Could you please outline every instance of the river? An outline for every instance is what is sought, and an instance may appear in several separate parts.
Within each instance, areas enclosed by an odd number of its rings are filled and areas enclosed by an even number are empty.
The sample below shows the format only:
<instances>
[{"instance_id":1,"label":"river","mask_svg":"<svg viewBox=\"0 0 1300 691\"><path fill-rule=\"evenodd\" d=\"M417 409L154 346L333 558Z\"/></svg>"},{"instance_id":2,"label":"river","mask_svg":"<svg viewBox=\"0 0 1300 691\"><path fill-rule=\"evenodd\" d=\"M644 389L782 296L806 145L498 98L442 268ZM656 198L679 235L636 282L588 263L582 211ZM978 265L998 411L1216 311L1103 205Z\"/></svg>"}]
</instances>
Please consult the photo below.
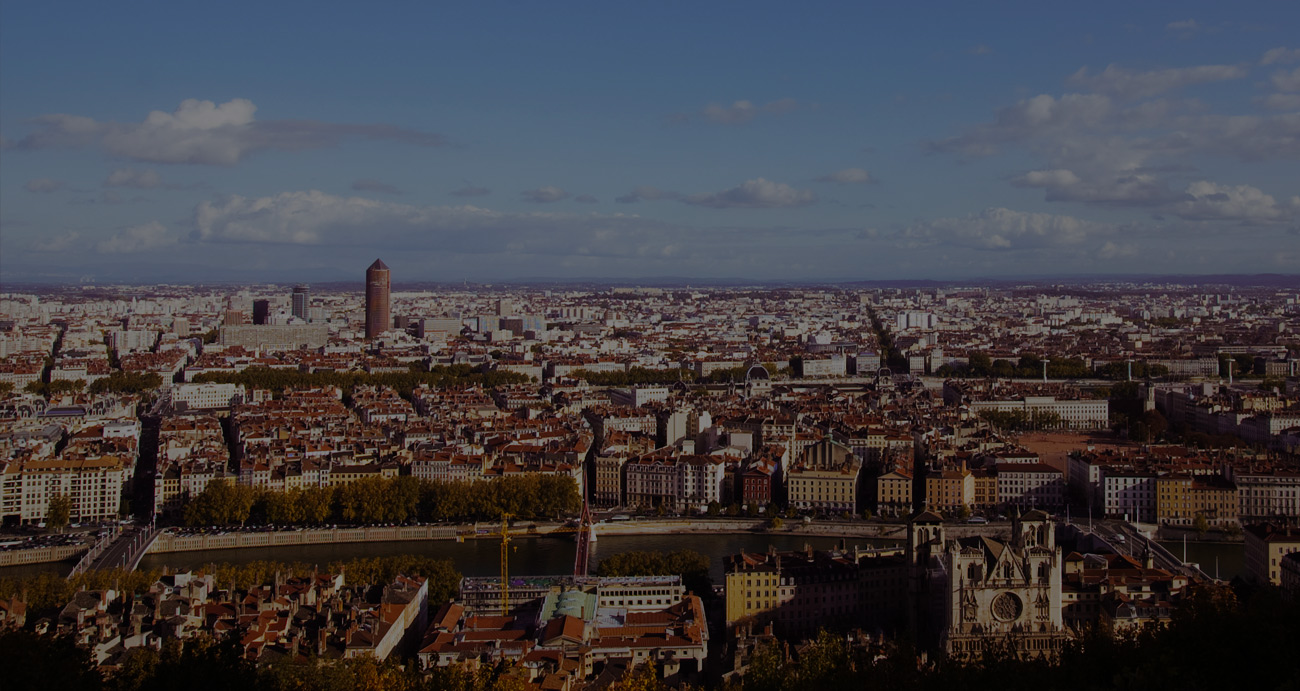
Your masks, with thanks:
<instances>
[{"instance_id":1,"label":"river","mask_svg":"<svg viewBox=\"0 0 1300 691\"><path fill-rule=\"evenodd\" d=\"M356 558L416 554L452 559L460 571L468 576L497 576L500 572L500 542L492 539L474 539L461 543L452 541L351 543L291 546L261 549L239 549L147 554L140 565L143 570L166 567L173 569L196 568L212 562L245 563L260 560L274 560L325 565L332 562ZM722 557L741 551L766 551L770 545L779 550L802 549L806 543L817 549L835 548L841 538L788 535L690 533L670 535L605 536L593 544L593 567L603 556L633 550L664 551L688 548L709 556L714 583L721 583L723 574ZM510 559L512 573L524 575L566 574L571 572L575 546L571 537L514 539ZM1186 547L1187 560L1199 563L1206 574L1227 579L1244 574L1243 544L1239 543L1189 542ZM0 577L15 578L46 572L68 573L75 561L0 567ZM869 548L895 545L894 541L846 538L847 544ZM1180 541L1161 541L1175 556L1182 557L1184 544Z\"/></svg>"},{"instance_id":2,"label":"river","mask_svg":"<svg viewBox=\"0 0 1300 691\"><path fill-rule=\"evenodd\" d=\"M285 546L272 549L215 550L150 554L142 560L140 568L197 568L211 562L244 563L268 559L324 565L348 559L413 554L451 559L464 575L482 577L500 575L500 541L492 539L471 539L461 543L446 540L418 542L412 541ZM604 556L630 551L669 551L688 548L709 556L714 583L721 583L723 575L722 557L742 551L765 551L771 546L779 550L802 549L806 543L816 549L835 548L841 538L785 535L693 533L662 535L604 536L593 544L592 567ZM511 541L510 572L521 575L567 574L572 572L576 544L571 537L539 537L518 539ZM895 541L847 538L846 543L864 548L894 546Z\"/></svg>"},{"instance_id":3,"label":"river","mask_svg":"<svg viewBox=\"0 0 1300 691\"><path fill-rule=\"evenodd\" d=\"M1229 580L1236 576L1245 576L1244 552L1244 543L1208 542L1187 541L1186 546L1186 561L1198 563L1201 571L1209 576ZM1184 556L1184 542L1180 541L1159 541L1159 543L1181 560Z\"/></svg>"}]
</instances>

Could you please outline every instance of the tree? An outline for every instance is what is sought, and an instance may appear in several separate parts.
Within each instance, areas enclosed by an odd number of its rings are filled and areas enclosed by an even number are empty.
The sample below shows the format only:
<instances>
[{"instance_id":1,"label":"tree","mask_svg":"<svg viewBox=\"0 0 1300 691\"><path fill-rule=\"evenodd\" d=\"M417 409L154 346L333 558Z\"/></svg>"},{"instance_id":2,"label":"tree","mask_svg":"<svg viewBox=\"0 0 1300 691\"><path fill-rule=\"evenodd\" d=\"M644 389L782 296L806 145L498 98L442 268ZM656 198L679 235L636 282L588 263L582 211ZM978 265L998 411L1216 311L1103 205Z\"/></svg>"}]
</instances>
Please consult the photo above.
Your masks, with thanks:
<instances>
[{"instance_id":1,"label":"tree","mask_svg":"<svg viewBox=\"0 0 1300 691\"><path fill-rule=\"evenodd\" d=\"M302 490L296 490L289 492L265 492L261 499L265 507L264 511L267 521L272 524L289 525L303 522L305 515L299 498Z\"/></svg>"},{"instance_id":2,"label":"tree","mask_svg":"<svg viewBox=\"0 0 1300 691\"><path fill-rule=\"evenodd\" d=\"M192 526L217 526L242 525L248 520L257 497L255 490L249 487L234 484L223 479L217 479L210 482L185 508L185 522Z\"/></svg>"},{"instance_id":3,"label":"tree","mask_svg":"<svg viewBox=\"0 0 1300 691\"><path fill-rule=\"evenodd\" d=\"M1199 535L1203 536L1209 531L1209 523L1206 517L1203 513L1198 513L1195 518L1193 524L1195 529Z\"/></svg>"},{"instance_id":4,"label":"tree","mask_svg":"<svg viewBox=\"0 0 1300 691\"><path fill-rule=\"evenodd\" d=\"M1162 436L1168 428L1168 424L1166 419L1158 410L1153 409L1146 411L1143 415L1142 422L1146 427L1149 434L1149 441L1153 441Z\"/></svg>"},{"instance_id":5,"label":"tree","mask_svg":"<svg viewBox=\"0 0 1300 691\"><path fill-rule=\"evenodd\" d=\"M687 589L705 598L712 593L712 583L709 574L709 558L693 550L684 549L670 552L642 551L634 551L619 553L601 560L596 569L597 576L629 576L680 575Z\"/></svg>"},{"instance_id":6,"label":"tree","mask_svg":"<svg viewBox=\"0 0 1300 691\"><path fill-rule=\"evenodd\" d=\"M71 516L72 504L71 498L62 494L57 494L49 498L45 520L47 528L60 532L68 525Z\"/></svg>"},{"instance_id":7,"label":"tree","mask_svg":"<svg viewBox=\"0 0 1300 691\"><path fill-rule=\"evenodd\" d=\"M104 681L88 649L78 645L73 636L42 636L25 630L11 629L0 633L0 669L3 669L4 687L15 689L53 689L68 690L104 688Z\"/></svg>"},{"instance_id":8,"label":"tree","mask_svg":"<svg viewBox=\"0 0 1300 691\"><path fill-rule=\"evenodd\" d=\"M162 377L155 373L141 373L114 371L107 377L98 379L89 386L89 393L142 393L159 388L162 384Z\"/></svg>"}]
</instances>

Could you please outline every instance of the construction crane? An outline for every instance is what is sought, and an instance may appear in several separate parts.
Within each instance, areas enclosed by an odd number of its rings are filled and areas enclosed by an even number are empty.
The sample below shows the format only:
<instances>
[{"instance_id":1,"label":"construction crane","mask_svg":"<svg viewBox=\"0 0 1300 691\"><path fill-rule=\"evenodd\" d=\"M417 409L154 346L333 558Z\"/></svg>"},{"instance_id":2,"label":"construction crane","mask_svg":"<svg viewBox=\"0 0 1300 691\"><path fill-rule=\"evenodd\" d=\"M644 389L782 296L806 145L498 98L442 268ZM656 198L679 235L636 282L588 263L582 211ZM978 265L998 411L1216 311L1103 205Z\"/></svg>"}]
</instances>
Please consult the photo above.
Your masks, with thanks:
<instances>
[{"instance_id":1,"label":"construction crane","mask_svg":"<svg viewBox=\"0 0 1300 691\"><path fill-rule=\"evenodd\" d=\"M566 533L573 532L577 534L577 547L575 553L574 576L586 576L589 569L590 547L592 532L592 527L589 509L585 501L578 525L567 525L552 530L545 534ZM499 535L501 539L500 552L500 610L502 617L509 614L509 561L510 543L514 536L528 533L509 530L509 521L511 514L503 513Z\"/></svg>"}]
</instances>

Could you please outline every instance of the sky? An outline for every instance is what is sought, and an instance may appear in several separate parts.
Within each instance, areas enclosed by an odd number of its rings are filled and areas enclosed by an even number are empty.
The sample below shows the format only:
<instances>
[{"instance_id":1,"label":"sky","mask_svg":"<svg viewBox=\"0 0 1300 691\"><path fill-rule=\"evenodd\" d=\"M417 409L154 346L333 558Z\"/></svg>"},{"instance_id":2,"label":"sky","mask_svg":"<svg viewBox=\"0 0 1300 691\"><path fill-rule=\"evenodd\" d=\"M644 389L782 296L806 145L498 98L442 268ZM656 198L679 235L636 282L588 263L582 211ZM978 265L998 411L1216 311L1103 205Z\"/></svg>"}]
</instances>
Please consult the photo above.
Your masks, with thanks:
<instances>
[{"instance_id":1,"label":"sky","mask_svg":"<svg viewBox=\"0 0 1300 691\"><path fill-rule=\"evenodd\" d=\"M815 281L996 278L1142 274L1300 273L1300 2L881 3L649 2L471 3L45 3L5 0L0 15L0 282L358 280L376 256L392 267L394 282L681 278Z\"/></svg>"}]
</instances>

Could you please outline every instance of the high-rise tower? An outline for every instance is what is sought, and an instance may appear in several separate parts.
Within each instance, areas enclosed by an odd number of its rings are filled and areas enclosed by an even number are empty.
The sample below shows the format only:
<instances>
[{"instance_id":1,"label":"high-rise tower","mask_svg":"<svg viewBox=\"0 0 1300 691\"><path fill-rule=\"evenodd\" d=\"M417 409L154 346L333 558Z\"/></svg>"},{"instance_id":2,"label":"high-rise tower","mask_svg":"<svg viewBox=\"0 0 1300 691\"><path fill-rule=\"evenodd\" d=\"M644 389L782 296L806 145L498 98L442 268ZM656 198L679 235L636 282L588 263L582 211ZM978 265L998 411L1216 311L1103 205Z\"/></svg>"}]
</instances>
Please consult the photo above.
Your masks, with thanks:
<instances>
[{"instance_id":1,"label":"high-rise tower","mask_svg":"<svg viewBox=\"0 0 1300 691\"><path fill-rule=\"evenodd\" d=\"M366 315L365 336L367 340L371 340L392 328L389 299L390 289L390 270L380 259L376 259L366 271Z\"/></svg>"},{"instance_id":2,"label":"high-rise tower","mask_svg":"<svg viewBox=\"0 0 1300 691\"><path fill-rule=\"evenodd\" d=\"M310 291L307 285L300 284L293 287L292 298L292 315L305 321L310 319L309 309L310 307Z\"/></svg>"},{"instance_id":3,"label":"high-rise tower","mask_svg":"<svg viewBox=\"0 0 1300 691\"><path fill-rule=\"evenodd\" d=\"M270 308L270 304L268 300L263 299L253 301L253 321L254 325L267 325L269 322Z\"/></svg>"}]
</instances>

